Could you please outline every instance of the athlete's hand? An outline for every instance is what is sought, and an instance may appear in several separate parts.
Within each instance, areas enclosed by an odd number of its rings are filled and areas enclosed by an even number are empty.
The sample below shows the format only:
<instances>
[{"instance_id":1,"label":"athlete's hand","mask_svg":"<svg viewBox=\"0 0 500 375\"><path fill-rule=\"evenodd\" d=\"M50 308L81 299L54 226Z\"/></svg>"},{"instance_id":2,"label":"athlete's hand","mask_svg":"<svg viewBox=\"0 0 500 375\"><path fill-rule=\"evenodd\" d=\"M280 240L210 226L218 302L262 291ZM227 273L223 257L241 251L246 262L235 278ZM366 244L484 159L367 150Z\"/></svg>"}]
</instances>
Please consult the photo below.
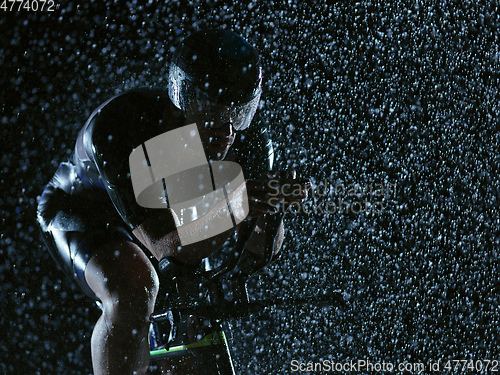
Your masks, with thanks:
<instances>
[{"instance_id":1,"label":"athlete's hand","mask_svg":"<svg viewBox=\"0 0 500 375\"><path fill-rule=\"evenodd\" d=\"M311 182L307 179L298 177L295 171L292 170L288 171L277 171L271 172L259 180L247 180L246 186L249 203L249 217L256 217L263 216L267 214L274 214L278 212L280 204L290 205L291 204L300 204L307 198L307 192L311 186Z\"/></svg>"}]
</instances>

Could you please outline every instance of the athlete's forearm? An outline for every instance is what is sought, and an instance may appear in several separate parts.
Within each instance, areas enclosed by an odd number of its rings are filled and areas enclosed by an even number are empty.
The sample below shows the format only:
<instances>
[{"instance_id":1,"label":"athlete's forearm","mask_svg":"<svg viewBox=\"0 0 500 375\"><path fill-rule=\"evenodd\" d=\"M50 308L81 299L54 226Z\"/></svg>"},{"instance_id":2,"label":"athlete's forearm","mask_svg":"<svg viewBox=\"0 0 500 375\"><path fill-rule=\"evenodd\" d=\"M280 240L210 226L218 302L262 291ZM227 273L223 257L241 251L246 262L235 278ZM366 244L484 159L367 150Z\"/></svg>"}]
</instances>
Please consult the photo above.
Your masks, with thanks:
<instances>
[{"instance_id":1,"label":"athlete's forearm","mask_svg":"<svg viewBox=\"0 0 500 375\"><path fill-rule=\"evenodd\" d=\"M166 241L170 241L175 246L169 246L162 251L161 251L160 259L166 256L185 264L195 264L219 250L225 242L234 231L234 228L231 229L209 238L193 243L186 245L182 245L178 232L173 232L167 235Z\"/></svg>"},{"instance_id":2,"label":"athlete's forearm","mask_svg":"<svg viewBox=\"0 0 500 375\"><path fill-rule=\"evenodd\" d=\"M266 239L268 235L275 236L273 247L273 256L275 256L280 250L283 243L284 235L284 228L283 219L280 223L277 233L268 233L262 229L266 227L266 223L271 219L268 215L264 217L260 217L257 223L256 228L252 236L246 245L245 249L259 257L264 251L266 243Z\"/></svg>"},{"instance_id":3,"label":"athlete's forearm","mask_svg":"<svg viewBox=\"0 0 500 375\"><path fill-rule=\"evenodd\" d=\"M234 231L232 227L224 231L220 230L217 231L213 228L220 228L221 223L228 221L226 202L222 202L211 209L209 213L188 224L181 225L175 214L172 210L164 210L153 217L147 220L133 231L134 235L149 249L158 260L160 260L165 257L170 257L181 263L190 264L194 264L207 257L219 249ZM210 234L216 232L222 232L214 235Z\"/></svg>"},{"instance_id":4,"label":"athlete's forearm","mask_svg":"<svg viewBox=\"0 0 500 375\"><path fill-rule=\"evenodd\" d=\"M265 228L266 218L269 220L269 216L261 217L258 222L254 233L251 238L246 244L242 257L239 264L242 269L254 270L256 271L255 267L263 258L266 246L267 236L269 235L274 237L273 250L273 257L274 259L279 252L283 243L284 233L284 228L283 221L281 221L277 232L273 231L273 233L267 233L261 228Z\"/></svg>"}]
</instances>

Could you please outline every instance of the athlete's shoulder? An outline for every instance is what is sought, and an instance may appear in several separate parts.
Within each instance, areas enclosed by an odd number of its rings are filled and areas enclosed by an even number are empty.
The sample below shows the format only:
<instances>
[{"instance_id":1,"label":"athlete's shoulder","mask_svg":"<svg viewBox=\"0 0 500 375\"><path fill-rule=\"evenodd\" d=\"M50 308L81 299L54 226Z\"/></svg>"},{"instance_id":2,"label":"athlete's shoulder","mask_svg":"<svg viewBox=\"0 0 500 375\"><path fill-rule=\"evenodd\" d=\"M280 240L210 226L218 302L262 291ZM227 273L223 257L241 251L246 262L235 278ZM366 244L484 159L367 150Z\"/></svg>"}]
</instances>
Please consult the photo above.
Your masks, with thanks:
<instances>
[{"instance_id":1,"label":"athlete's shoulder","mask_svg":"<svg viewBox=\"0 0 500 375\"><path fill-rule=\"evenodd\" d=\"M163 89L157 89L144 87L140 87L125 91L116 95L106 102L105 107L120 106L131 105L130 110L139 110L146 105L150 104L157 105L165 105L168 101L168 91Z\"/></svg>"},{"instance_id":2,"label":"athlete's shoulder","mask_svg":"<svg viewBox=\"0 0 500 375\"><path fill-rule=\"evenodd\" d=\"M167 93L161 90L154 90L142 88L127 91L113 97L101 105L94 113L91 120L95 122L95 126L100 125L110 128L117 127L117 130L123 130L126 126L137 127L140 123L144 126L155 127L160 122L165 121L164 117L168 117L170 108L170 101Z\"/></svg>"},{"instance_id":3,"label":"athlete's shoulder","mask_svg":"<svg viewBox=\"0 0 500 375\"><path fill-rule=\"evenodd\" d=\"M138 145L155 136L183 125L184 121L184 116L171 102L166 92L162 90L142 89L134 89L113 97L98 108L89 120L88 132L94 147L115 147L124 148L129 151Z\"/></svg>"},{"instance_id":4,"label":"athlete's shoulder","mask_svg":"<svg viewBox=\"0 0 500 375\"><path fill-rule=\"evenodd\" d=\"M184 116L171 102L167 94L162 90L135 89L116 96L105 102L94 112L82 131L83 146L90 159L98 166L99 170L107 170L105 178L112 180L117 176L124 176L128 165L129 155L134 149L155 136L167 132L183 125L185 121Z\"/></svg>"}]
</instances>

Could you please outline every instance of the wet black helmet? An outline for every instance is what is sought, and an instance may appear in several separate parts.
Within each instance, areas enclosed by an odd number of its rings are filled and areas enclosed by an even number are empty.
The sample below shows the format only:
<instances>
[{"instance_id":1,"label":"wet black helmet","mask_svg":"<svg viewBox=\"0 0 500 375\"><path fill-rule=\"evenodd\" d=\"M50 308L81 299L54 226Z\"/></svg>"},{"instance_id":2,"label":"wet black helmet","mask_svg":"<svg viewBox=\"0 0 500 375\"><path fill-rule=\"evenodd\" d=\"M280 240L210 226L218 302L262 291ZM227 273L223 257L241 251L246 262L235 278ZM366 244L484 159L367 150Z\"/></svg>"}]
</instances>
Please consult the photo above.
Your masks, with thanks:
<instances>
[{"instance_id":1,"label":"wet black helmet","mask_svg":"<svg viewBox=\"0 0 500 375\"><path fill-rule=\"evenodd\" d=\"M171 62L169 74L169 95L174 105L184 111L190 108L202 108L211 104L222 106L231 111L233 118L232 122L236 130L241 130L248 127L256 111L262 90L262 70L258 52L242 37L230 31L224 30L201 30L185 38L174 54Z\"/></svg>"}]
</instances>

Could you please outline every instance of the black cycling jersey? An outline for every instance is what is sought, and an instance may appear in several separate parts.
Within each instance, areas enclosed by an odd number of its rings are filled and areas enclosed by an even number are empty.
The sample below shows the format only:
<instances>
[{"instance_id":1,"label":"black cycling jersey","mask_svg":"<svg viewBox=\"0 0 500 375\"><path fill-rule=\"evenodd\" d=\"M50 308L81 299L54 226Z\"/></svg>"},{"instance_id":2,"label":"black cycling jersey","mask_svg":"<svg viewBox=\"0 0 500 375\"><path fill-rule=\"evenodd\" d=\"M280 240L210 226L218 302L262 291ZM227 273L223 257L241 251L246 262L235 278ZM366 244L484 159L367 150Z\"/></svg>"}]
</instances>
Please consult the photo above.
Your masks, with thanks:
<instances>
[{"instance_id":1,"label":"black cycling jersey","mask_svg":"<svg viewBox=\"0 0 500 375\"><path fill-rule=\"evenodd\" d=\"M117 211L127 225L133 229L151 214L150 210L140 206L136 202L131 183L129 165L129 156L132 151L146 141L155 136L184 125L185 119L181 112L171 105L167 93L160 91L143 90L139 91L135 90L118 96L106 102L95 111L79 133L76 145L73 161L76 167L78 176L87 188L106 190Z\"/></svg>"},{"instance_id":2,"label":"black cycling jersey","mask_svg":"<svg viewBox=\"0 0 500 375\"><path fill-rule=\"evenodd\" d=\"M118 212L126 224L132 229L141 224L154 211L137 205L130 178L129 155L134 149L155 136L187 124L184 115L171 104L168 94L164 91L136 90L111 99L96 110L79 133L74 154L74 160L78 176L86 186L96 189L105 189ZM273 149L265 129L252 129L244 134L240 134L227 158L247 165L243 167L244 172L255 175L255 168L261 172L272 167ZM256 162L252 167L248 160L260 160L263 165L259 169ZM250 131L257 132L252 137Z\"/></svg>"},{"instance_id":3,"label":"black cycling jersey","mask_svg":"<svg viewBox=\"0 0 500 375\"><path fill-rule=\"evenodd\" d=\"M117 239L135 241L131 231L155 213L155 209L144 208L137 204L132 185L129 166L130 153L149 139L187 124L184 114L174 106L164 90L138 89L113 97L95 110L78 134L74 153L70 161L62 163L52 180L47 186L39 202L38 217L45 240L52 254L61 265L90 296L95 297L86 284L84 277L85 267L96 248ZM251 127L236 134L235 141L225 159L239 163L242 167L245 178L257 178L272 168L274 155L272 144L265 127Z\"/></svg>"}]
</instances>

